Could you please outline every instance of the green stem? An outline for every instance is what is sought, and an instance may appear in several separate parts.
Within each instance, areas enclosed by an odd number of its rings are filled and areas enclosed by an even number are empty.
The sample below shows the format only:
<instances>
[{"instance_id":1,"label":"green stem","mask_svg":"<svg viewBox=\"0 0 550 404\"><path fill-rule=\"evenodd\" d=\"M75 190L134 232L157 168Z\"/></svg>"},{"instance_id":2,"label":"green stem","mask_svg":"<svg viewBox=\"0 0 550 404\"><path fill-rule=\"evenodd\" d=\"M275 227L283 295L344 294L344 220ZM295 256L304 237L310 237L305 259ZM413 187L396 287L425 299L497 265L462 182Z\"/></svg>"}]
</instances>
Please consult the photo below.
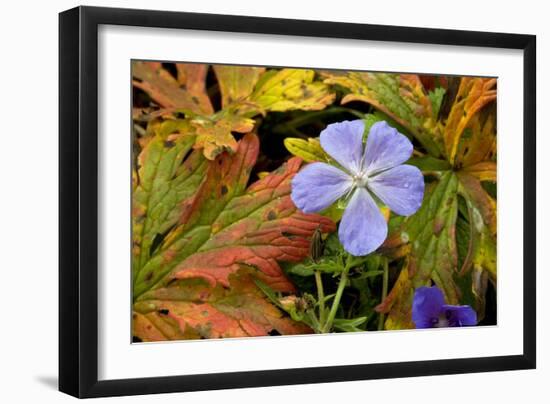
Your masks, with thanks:
<instances>
[{"instance_id":1,"label":"green stem","mask_svg":"<svg viewBox=\"0 0 550 404\"><path fill-rule=\"evenodd\" d=\"M382 296L381 300L382 302L386 300L388 289L389 271L387 258L382 258L383 268L383 277ZM385 316L382 312L379 316L378 326L378 330L383 330L384 326Z\"/></svg>"},{"instance_id":2,"label":"green stem","mask_svg":"<svg viewBox=\"0 0 550 404\"><path fill-rule=\"evenodd\" d=\"M321 324L318 319L314 310L310 310L306 311L306 314L310 316L309 319L310 317L311 324L307 324L312 328L315 330L316 330L320 329L321 325Z\"/></svg>"},{"instance_id":3,"label":"green stem","mask_svg":"<svg viewBox=\"0 0 550 404\"><path fill-rule=\"evenodd\" d=\"M325 299L321 273L319 271L315 271L315 277L317 290L318 294L319 310L319 316L320 324L323 325L325 320Z\"/></svg>"},{"instance_id":4,"label":"green stem","mask_svg":"<svg viewBox=\"0 0 550 404\"><path fill-rule=\"evenodd\" d=\"M335 296L327 319L324 325L321 330L322 333L326 333L330 332L335 317L338 309L343 292L347 283L348 277L348 273L351 267L351 259L348 257L346 264L342 272L339 283L337 291Z\"/></svg>"}]
</instances>

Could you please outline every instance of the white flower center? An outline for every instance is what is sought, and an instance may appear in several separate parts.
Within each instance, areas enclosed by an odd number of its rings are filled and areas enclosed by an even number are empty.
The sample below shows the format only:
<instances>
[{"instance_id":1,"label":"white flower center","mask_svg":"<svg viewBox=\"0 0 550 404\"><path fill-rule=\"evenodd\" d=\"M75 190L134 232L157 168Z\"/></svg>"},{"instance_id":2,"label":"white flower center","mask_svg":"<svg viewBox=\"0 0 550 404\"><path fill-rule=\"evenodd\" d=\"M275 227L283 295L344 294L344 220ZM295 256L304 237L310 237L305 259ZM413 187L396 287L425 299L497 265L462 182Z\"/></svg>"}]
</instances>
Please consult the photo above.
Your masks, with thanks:
<instances>
[{"instance_id":1,"label":"white flower center","mask_svg":"<svg viewBox=\"0 0 550 404\"><path fill-rule=\"evenodd\" d=\"M353 176L353 184L355 187L366 188L369 178L366 174L361 172L361 173L358 174Z\"/></svg>"},{"instance_id":2,"label":"white flower center","mask_svg":"<svg viewBox=\"0 0 550 404\"><path fill-rule=\"evenodd\" d=\"M434 328L442 328L449 327L449 321L444 315L440 315L439 318L435 318L431 321L434 323Z\"/></svg>"}]
</instances>

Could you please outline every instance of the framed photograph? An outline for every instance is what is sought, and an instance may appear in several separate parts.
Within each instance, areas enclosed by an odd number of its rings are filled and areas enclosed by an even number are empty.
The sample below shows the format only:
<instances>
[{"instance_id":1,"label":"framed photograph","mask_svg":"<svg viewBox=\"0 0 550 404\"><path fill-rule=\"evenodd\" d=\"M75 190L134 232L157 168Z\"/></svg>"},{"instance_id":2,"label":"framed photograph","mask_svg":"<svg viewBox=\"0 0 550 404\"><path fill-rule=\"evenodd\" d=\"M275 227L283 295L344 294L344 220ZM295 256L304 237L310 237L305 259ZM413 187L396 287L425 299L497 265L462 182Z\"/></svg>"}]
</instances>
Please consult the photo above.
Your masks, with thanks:
<instances>
[{"instance_id":1,"label":"framed photograph","mask_svg":"<svg viewBox=\"0 0 550 404\"><path fill-rule=\"evenodd\" d=\"M79 398L524 369L535 368L535 118L535 36L525 35L157 11L80 7L60 13L60 261L59 390Z\"/></svg>"}]
</instances>

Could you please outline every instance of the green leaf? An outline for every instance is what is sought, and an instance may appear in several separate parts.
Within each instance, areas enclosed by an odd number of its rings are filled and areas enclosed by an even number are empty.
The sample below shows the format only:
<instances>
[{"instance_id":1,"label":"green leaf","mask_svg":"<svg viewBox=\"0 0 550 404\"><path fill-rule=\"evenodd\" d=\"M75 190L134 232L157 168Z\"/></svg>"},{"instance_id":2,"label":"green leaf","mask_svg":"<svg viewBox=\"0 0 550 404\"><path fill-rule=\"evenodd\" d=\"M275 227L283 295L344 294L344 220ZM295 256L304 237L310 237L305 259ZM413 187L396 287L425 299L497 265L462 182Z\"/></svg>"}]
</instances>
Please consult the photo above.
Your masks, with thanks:
<instances>
[{"instance_id":1,"label":"green leaf","mask_svg":"<svg viewBox=\"0 0 550 404\"><path fill-rule=\"evenodd\" d=\"M194 195L203 181L207 166L205 161L200 152L190 152L194 142L194 137L178 133L170 133L178 128L173 122L165 122L156 129L156 133L150 140L139 155L138 160L139 169L136 174L136 183L133 192L132 221L133 245L133 268L135 273L141 269L155 252L153 247L155 240L162 240L166 232L176 225Z\"/></svg>"},{"instance_id":2,"label":"green leaf","mask_svg":"<svg viewBox=\"0 0 550 404\"><path fill-rule=\"evenodd\" d=\"M407 161L407 165L408 164L418 167L424 174L431 173L437 173L443 171L448 171L452 168L446 160L434 158L434 157L427 155L428 156L417 157L413 157Z\"/></svg>"},{"instance_id":3,"label":"green leaf","mask_svg":"<svg viewBox=\"0 0 550 404\"><path fill-rule=\"evenodd\" d=\"M419 211L405 221L400 231L406 235L405 239L410 240L411 246L410 253L397 281L387 298L377 309L381 312L388 312L385 329L394 329L413 328L411 317L411 308L413 292L417 287L429 285L432 280L443 291L448 304L459 304L459 292L454 280L457 266L457 250L455 236L455 227L457 215L458 203L457 197L458 181L457 176L452 172L446 172L439 181L434 184L427 190L423 204Z\"/></svg>"},{"instance_id":4,"label":"green leaf","mask_svg":"<svg viewBox=\"0 0 550 404\"><path fill-rule=\"evenodd\" d=\"M478 179L469 173L464 171L461 171L457 173L460 182L459 193L465 198L468 203L468 206L474 209L472 219L475 226L475 230L480 233L483 231L483 227L487 227L489 232L492 236L496 237L497 225L497 207L496 202L485 190Z\"/></svg>"},{"instance_id":5,"label":"green leaf","mask_svg":"<svg viewBox=\"0 0 550 404\"><path fill-rule=\"evenodd\" d=\"M359 327L367 321L367 317L363 316L365 317L361 317L350 319L346 319L338 318L334 319L333 323L333 327L338 330L344 332L360 332L365 330Z\"/></svg>"},{"instance_id":6,"label":"green leaf","mask_svg":"<svg viewBox=\"0 0 550 404\"><path fill-rule=\"evenodd\" d=\"M469 305L475 309L477 313L477 318L479 322L485 317L485 296L490 272L486 270L480 265L479 258L487 253L494 254L496 264L496 246L493 242L489 247L485 243L488 241L484 236L482 241L465 218L459 217L457 221L457 242L460 272L456 274L455 280L462 293L461 304L465 304Z\"/></svg>"},{"instance_id":7,"label":"green leaf","mask_svg":"<svg viewBox=\"0 0 550 404\"><path fill-rule=\"evenodd\" d=\"M366 114L364 120L365 123L364 138L363 140L365 141L372 126L376 123L384 120L383 117L373 114Z\"/></svg>"},{"instance_id":8,"label":"green leaf","mask_svg":"<svg viewBox=\"0 0 550 404\"><path fill-rule=\"evenodd\" d=\"M267 296L269 300L282 310L288 313L294 321L304 323L306 324L314 330L317 331L319 326L313 307L315 302L312 296L304 294L304 297L298 297L294 295L283 296L278 296L275 291L261 281L256 280L255 282L261 291Z\"/></svg>"},{"instance_id":9,"label":"green leaf","mask_svg":"<svg viewBox=\"0 0 550 404\"><path fill-rule=\"evenodd\" d=\"M325 74L325 83L343 86L348 92L342 100L342 104L354 101L362 101L368 103L393 119L405 128L435 157L440 156L440 145L438 141L438 127L432 109L432 103L421 82L417 75L362 72L332 72Z\"/></svg>"},{"instance_id":10,"label":"green leaf","mask_svg":"<svg viewBox=\"0 0 550 404\"><path fill-rule=\"evenodd\" d=\"M333 256L335 257L343 255L345 253L342 245L339 240L337 233L332 233L327 236L325 241L324 252L326 256Z\"/></svg>"},{"instance_id":11,"label":"green leaf","mask_svg":"<svg viewBox=\"0 0 550 404\"><path fill-rule=\"evenodd\" d=\"M432 106L432 112L434 119L437 119L443 99L445 95L446 91L443 87L438 87L433 90L434 91L429 91L428 96L430 99Z\"/></svg>"},{"instance_id":12,"label":"green leaf","mask_svg":"<svg viewBox=\"0 0 550 404\"><path fill-rule=\"evenodd\" d=\"M300 276L304 277L311 276L317 271L324 273L328 273L332 274L339 273L343 270L339 264L329 257L320 259L317 263L309 259L305 261L288 267L287 272Z\"/></svg>"},{"instance_id":13,"label":"green leaf","mask_svg":"<svg viewBox=\"0 0 550 404\"><path fill-rule=\"evenodd\" d=\"M412 245L411 255L409 259L409 273L413 273L412 282L414 287L424 286L429 279L433 280L444 292L448 304L455 304L459 303L457 290L453 280L453 273L456 269L457 263L457 255L454 229L457 215L457 199L458 179L454 173L450 172L444 174L433 190L427 194L425 202L419 212L408 220L405 225L405 231L409 235Z\"/></svg>"},{"instance_id":14,"label":"green leaf","mask_svg":"<svg viewBox=\"0 0 550 404\"><path fill-rule=\"evenodd\" d=\"M386 300L377 307L378 312L389 313L386 323L386 329L398 329L412 327L410 313L413 293L416 288L433 282L444 291L447 304L470 304L477 310L480 320L484 315L485 294L488 280L496 282L496 201L487 192L480 181L496 181L496 142L494 105L489 107L496 96L495 79L463 77L460 81L458 92L449 116L435 126L433 136L437 139L442 132L445 149L445 161L432 153L421 157L414 157L408 162L436 179L428 185L422 207L416 214L404 220L401 225L392 225L392 232L384 244L387 251L393 252L395 258L405 257L404 265ZM462 216L457 216L459 195L464 204Z\"/></svg>"},{"instance_id":15,"label":"green leaf","mask_svg":"<svg viewBox=\"0 0 550 404\"><path fill-rule=\"evenodd\" d=\"M338 223L341 219L345 210L345 207L342 207L340 203L335 203L319 213L329 218L336 223Z\"/></svg>"},{"instance_id":16,"label":"green leaf","mask_svg":"<svg viewBox=\"0 0 550 404\"><path fill-rule=\"evenodd\" d=\"M369 131L373 124L377 122L384 121L388 123L392 127L398 130L400 133L410 137L410 134L408 129L399 123L394 119L388 115L382 112L377 110L372 113L365 115L365 119L366 123L365 128L365 137L367 137Z\"/></svg>"},{"instance_id":17,"label":"green leaf","mask_svg":"<svg viewBox=\"0 0 550 404\"><path fill-rule=\"evenodd\" d=\"M287 272L296 275L304 277L313 276L315 272L315 269L311 265L299 263L300 264L296 264L289 267Z\"/></svg>"},{"instance_id":18,"label":"green leaf","mask_svg":"<svg viewBox=\"0 0 550 404\"><path fill-rule=\"evenodd\" d=\"M468 272L470 267L479 272L487 271L491 279L495 282L497 277L496 260L496 202L485 191L478 180L464 173L459 173L458 177L460 181L459 188L460 195L464 197L467 209L468 221L470 230L469 249L463 265L460 271L461 274Z\"/></svg>"},{"instance_id":19,"label":"green leaf","mask_svg":"<svg viewBox=\"0 0 550 404\"><path fill-rule=\"evenodd\" d=\"M257 279L254 280L254 281L256 285L266 296L269 300L277 306L281 308L283 308L283 306L280 301L275 291L263 282Z\"/></svg>"}]
</instances>

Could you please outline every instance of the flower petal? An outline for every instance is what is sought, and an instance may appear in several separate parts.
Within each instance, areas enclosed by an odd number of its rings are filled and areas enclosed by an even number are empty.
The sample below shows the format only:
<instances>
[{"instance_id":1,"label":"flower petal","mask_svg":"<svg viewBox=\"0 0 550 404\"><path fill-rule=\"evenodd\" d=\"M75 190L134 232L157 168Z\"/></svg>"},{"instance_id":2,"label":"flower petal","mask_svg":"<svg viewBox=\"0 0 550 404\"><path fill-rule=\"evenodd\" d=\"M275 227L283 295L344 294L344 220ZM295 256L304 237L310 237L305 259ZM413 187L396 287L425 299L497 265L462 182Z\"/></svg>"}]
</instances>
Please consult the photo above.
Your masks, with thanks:
<instances>
[{"instance_id":1,"label":"flower petal","mask_svg":"<svg viewBox=\"0 0 550 404\"><path fill-rule=\"evenodd\" d=\"M339 239L346 251L355 256L361 256L366 255L377 249L384 241L387 235L387 225L378 207L365 188L357 188L354 192L344 212L339 228Z\"/></svg>"},{"instance_id":2,"label":"flower petal","mask_svg":"<svg viewBox=\"0 0 550 404\"><path fill-rule=\"evenodd\" d=\"M407 216L411 215L419 209L422 203L423 199L425 185L422 173L418 168L410 165L401 165L380 173L369 179L368 184L368 188L390 208L394 212L400 215Z\"/></svg>"},{"instance_id":3,"label":"flower petal","mask_svg":"<svg viewBox=\"0 0 550 404\"><path fill-rule=\"evenodd\" d=\"M415 324L416 328L431 328L438 323L440 313L445 302L442 291L434 286L432 287L420 287L415 290L412 308L412 320Z\"/></svg>"},{"instance_id":4,"label":"flower petal","mask_svg":"<svg viewBox=\"0 0 550 404\"><path fill-rule=\"evenodd\" d=\"M328 207L347 192L351 188L353 181L351 177L339 169L325 163L318 162L307 165L293 177L291 184L291 198L295 205L301 210L306 213L318 212Z\"/></svg>"},{"instance_id":5,"label":"flower petal","mask_svg":"<svg viewBox=\"0 0 550 404\"><path fill-rule=\"evenodd\" d=\"M345 121L328 125L320 134L320 142L323 149L343 167L353 174L358 174L361 169L361 163L363 155L363 142L364 124L363 120L355 120L353 121Z\"/></svg>"},{"instance_id":6,"label":"flower petal","mask_svg":"<svg viewBox=\"0 0 550 404\"><path fill-rule=\"evenodd\" d=\"M368 175L398 166L408 160L412 154L413 150L413 146L407 137L401 134L394 128L390 126L383 120L372 125L368 136L365 150L363 167Z\"/></svg>"},{"instance_id":7,"label":"flower petal","mask_svg":"<svg viewBox=\"0 0 550 404\"><path fill-rule=\"evenodd\" d=\"M477 315L473 308L467 305L458 306L450 305L443 305L442 309L448 322L449 327L473 326L477 325Z\"/></svg>"}]
</instances>

